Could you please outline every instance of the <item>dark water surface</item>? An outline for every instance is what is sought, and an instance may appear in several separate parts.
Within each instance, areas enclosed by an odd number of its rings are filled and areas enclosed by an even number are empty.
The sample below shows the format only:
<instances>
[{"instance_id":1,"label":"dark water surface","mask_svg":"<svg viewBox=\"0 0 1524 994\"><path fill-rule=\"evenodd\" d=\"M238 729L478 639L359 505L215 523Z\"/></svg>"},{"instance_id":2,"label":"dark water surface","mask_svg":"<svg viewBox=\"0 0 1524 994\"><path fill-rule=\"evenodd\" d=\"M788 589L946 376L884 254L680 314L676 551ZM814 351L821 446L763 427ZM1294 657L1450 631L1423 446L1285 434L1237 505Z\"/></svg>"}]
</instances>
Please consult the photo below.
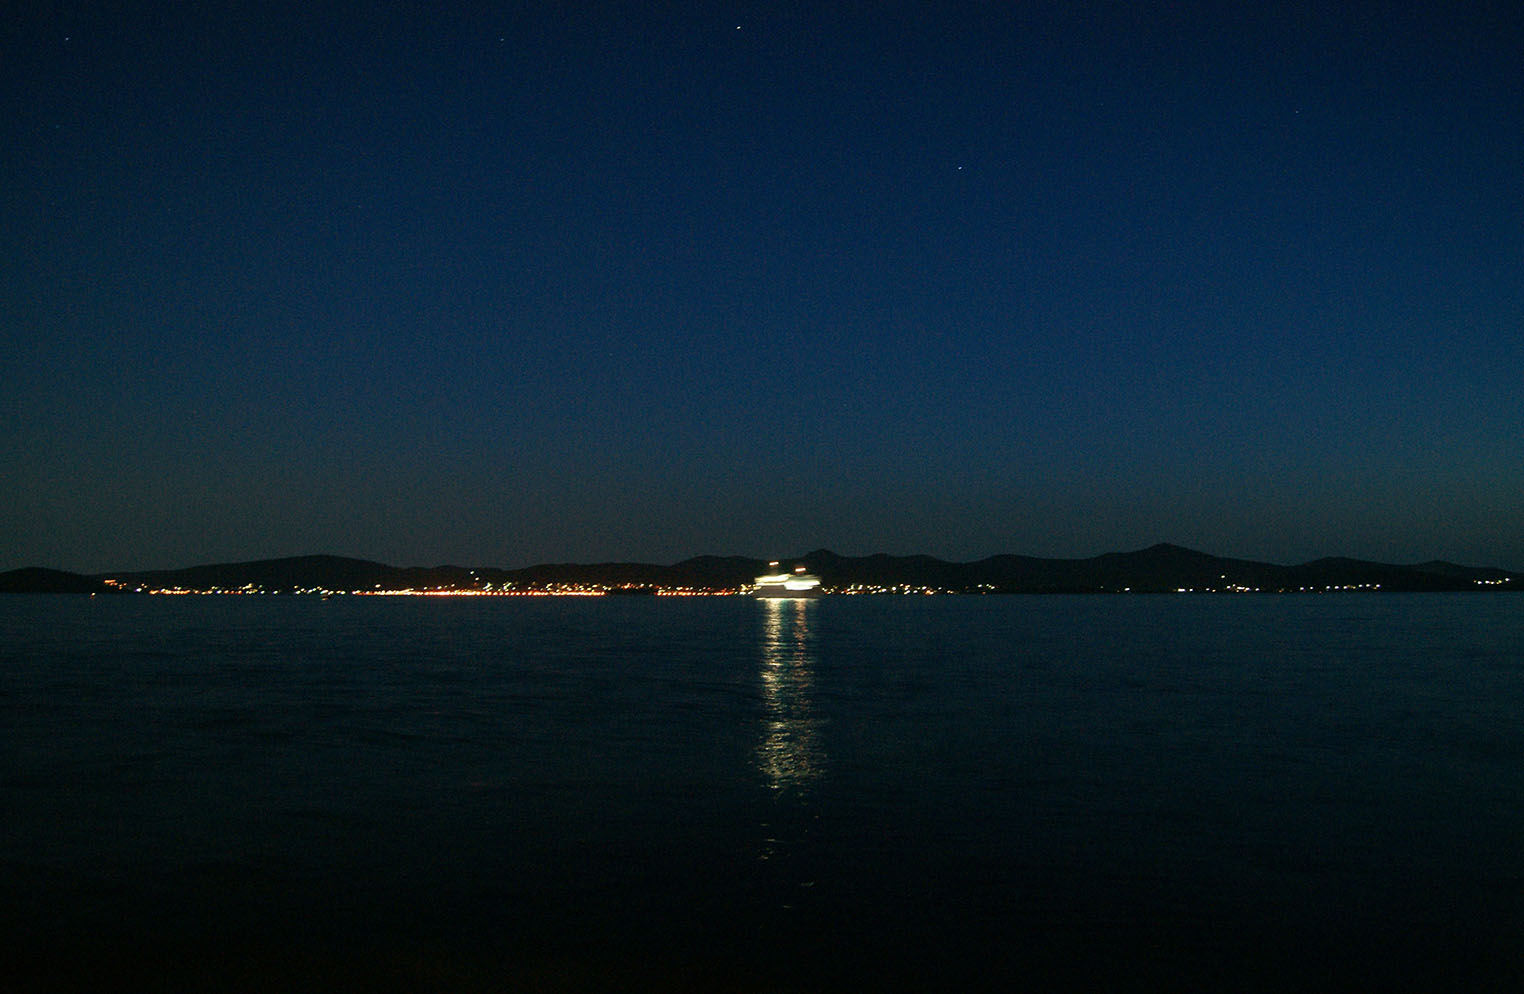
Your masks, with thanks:
<instances>
[{"instance_id":1,"label":"dark water surface","mask_svg":"<svg viewBox=\"0 0 1524 994\"><path fill-rule=\"evenodd\" d=\"M829 598L816 602L639 599L537 600L0 597L0 969L7 989L316 990L948 990L964 988L1218 990L1524 988L1524 597L1480 595Z\"/></svg>"}]
</instances>

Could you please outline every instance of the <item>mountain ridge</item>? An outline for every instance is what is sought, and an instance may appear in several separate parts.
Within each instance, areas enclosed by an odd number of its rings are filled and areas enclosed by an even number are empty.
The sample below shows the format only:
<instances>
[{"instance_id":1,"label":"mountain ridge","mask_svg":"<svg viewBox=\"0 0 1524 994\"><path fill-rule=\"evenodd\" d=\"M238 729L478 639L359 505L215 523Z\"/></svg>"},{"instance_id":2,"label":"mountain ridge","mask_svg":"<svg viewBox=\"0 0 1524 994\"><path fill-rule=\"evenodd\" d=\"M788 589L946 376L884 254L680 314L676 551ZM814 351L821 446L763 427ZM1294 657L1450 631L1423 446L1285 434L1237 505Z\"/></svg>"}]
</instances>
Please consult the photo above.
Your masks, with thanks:
<instances>
[{"instance_id":1,"label":"mountain ridge","mask_svg":"<svg viewBox=\"0 0 1524 994\"><path fill-rule=\"evenodd\" d=\"M1224 557L1164 542L1140 549L1081 558L1045 558L1001 553L971 562L953 562L926 555L895 556L884 553L845 557L823 548L781 561L816 572L830 588L876 591L917 589L954 592L1019 593L1078 593L1219 590L1274 592L1340 589L1415 591L1524 589L1524 576L1494 567L1470 567L1435 559L1407 566L1341 557L1325 557L1292 566ZM743 556L700 555L667 565L640 562L544 563L514 569L447 565L399 567L367 559L318 554L232 563L206 564L177 569L80 574L34 567L0 573L0 592L100 593L145 590L312 592L561 590L570 588L732 590L744 587L769 566L766 561Z\"/></svg>"}]
</instances>

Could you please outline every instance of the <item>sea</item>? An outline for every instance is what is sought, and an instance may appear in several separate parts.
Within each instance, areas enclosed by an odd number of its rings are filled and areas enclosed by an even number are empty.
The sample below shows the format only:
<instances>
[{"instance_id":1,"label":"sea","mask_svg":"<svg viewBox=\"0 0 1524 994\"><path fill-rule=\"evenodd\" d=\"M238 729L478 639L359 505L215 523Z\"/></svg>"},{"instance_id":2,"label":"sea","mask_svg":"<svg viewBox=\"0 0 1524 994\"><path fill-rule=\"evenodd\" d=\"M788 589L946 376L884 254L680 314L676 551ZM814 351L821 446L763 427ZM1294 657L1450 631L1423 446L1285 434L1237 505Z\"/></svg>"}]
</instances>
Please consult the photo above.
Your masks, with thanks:
<instances>
[{"instance_id":1,"label":"sea","mask_svg":"<svg viewBox=\"0 0 1524 994\"><path fill-rule=\"evenodd\" d=\"M827 597L811 601L646 597L565 598L0 596L0 989L19 991L807 991L950 990L1355 991L1524 989L1524 596L1480 594Z\"/></svg>"}]
</instances>

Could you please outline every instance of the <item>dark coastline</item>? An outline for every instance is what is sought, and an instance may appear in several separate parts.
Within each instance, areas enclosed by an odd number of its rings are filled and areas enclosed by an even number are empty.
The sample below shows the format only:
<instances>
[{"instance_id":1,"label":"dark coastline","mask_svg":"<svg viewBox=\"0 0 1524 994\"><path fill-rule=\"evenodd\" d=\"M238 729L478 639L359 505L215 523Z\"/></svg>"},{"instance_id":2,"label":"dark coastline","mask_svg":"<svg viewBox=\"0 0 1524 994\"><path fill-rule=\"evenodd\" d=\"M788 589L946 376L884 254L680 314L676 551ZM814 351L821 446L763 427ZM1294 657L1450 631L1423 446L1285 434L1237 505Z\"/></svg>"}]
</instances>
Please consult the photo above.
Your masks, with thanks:
<instances>
[{"instance_id":1,"label":"dark coastline","mask_svg":"<svg viewBox=\"0 0 1524 994\"><path fill-rule=\"evenodd\" d=\"M1278 593L1346 591L1431 592L1522 589L1524 577L1499 568L1471 567L1436 561L1401 566L1346 558L1323 558L1292 566L1220 557L1164 543L1141 550L1076 560L1001 555L963 564L922 556L841 556L823 549L786 560L820 576L830 590L869 593L1128 593L1201 592ZM34 567L0 573L0 593L125 593L150 591L300 593L569 591L588 590L614 594L646 594L662 591L717 593L741 590L768 566L763 560L740 557L700 556L669 565L640 563L544 564L514 569L451 566L399 568L377 562L332 556L310 556L155 571L126 571L88 575Z\"/></svg>"}]
</instances>

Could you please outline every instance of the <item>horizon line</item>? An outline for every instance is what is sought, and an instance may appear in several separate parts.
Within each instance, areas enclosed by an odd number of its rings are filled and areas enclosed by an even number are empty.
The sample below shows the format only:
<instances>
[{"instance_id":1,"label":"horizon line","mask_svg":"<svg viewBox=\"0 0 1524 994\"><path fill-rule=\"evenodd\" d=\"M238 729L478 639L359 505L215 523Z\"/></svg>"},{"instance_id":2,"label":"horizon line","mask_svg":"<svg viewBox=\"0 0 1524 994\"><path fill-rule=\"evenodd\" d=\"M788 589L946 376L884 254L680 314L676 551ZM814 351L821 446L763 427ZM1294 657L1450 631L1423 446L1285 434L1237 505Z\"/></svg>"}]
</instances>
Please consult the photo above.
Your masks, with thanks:
<instances>
[{"instance_id":1,"label":"horizon line","mask_svg":"<svg viewBox=\"0 0 1524 994\"><path fill-rule=\"evenodd\" d=\"M398 564L375 558L326 552L203 561L184 566L119 568L87 572L37 564L31 564L0 571L6 573L28 570L48 570L88 577L105 577L113 573L129 574L177 572L194 569L317 559L329 559L364 563L402 570L460 569L511 572L554 566L586 567L624 565L670 567L700 559L747 560L766 564L771 561L796 561L822 555L851 560L878 558L899 559L926 559L952 565L970 565L1003 558L1026 559L1051 562L1081 562L1117 555L1134 555L1155 550L1174 550L1215 559L1283 567L1293 567L1328 561L1338 561L1410 568L1439 564L1478 569L1493 569L1511 573L1520 571L1492 564L1478 565L1435 557L1408 562L1395 562L1344 555L1321 555L1305 560L1281 562L1220 554L1168 541L1162 541L1132 549L1114 549L1086 556L1041 556L1024 553L999 552L972 559L951 559L924 553L901 554L876 552L859 555L845 555L823 546L806 552L787 556L757 556L740 553L698 553L667 562L644 559L544 559L523 565L512 566L447 562Z\"/></svg>"}]
</instances>

